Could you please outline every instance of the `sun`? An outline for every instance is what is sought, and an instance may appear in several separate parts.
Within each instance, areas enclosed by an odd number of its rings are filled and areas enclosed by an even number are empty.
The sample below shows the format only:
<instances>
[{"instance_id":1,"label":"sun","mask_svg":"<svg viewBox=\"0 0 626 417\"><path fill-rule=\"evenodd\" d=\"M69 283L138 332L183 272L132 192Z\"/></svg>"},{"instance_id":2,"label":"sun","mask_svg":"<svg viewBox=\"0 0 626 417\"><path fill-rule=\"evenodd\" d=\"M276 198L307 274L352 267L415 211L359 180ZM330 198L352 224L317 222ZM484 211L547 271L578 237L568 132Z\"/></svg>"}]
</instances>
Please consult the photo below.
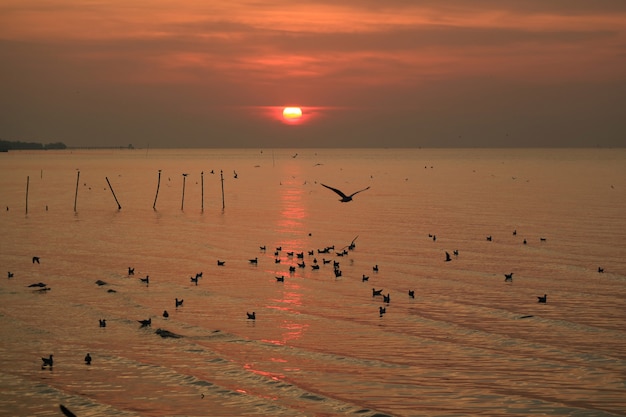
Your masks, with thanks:
<instances>
[{"instance_id":1,"label":"sun","mask_svg":"<svg viewBox=\"0 0 626 417\"><path fill-rule=\"evenodd\" d=\"M283 118L288 121L295 121L301 118L302 116L302 109L299 107L285 107L283 110L282 115L283 113Z\"/></svg>"}]
</instances>

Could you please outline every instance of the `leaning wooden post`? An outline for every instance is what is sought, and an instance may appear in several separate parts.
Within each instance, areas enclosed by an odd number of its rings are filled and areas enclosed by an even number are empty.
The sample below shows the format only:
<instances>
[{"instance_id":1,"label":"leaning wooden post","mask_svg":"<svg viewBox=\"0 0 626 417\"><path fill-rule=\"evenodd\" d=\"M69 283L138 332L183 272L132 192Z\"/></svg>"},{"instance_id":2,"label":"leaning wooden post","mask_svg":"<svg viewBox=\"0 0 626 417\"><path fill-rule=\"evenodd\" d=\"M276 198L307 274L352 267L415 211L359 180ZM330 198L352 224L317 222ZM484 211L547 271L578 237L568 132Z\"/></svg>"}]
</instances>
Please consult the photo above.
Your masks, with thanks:
<instances>
[{"instance_id":1,"label":"leaning wooden post","mask_svg":"<svg viewBox=\"0 0 626 417\"><path fill-rule=\"evenodd\" d=\"M203 213L204 207L204 174L202 170L201 175L201 210Z\"/></svg>"},{"instance_id":2,"label":"leaning wooden post","mask_svg":"<svg viewBox=\"0 0 626 417\"><path fill-rule=\"evenodd\" d=\"M183 182L182 193L181 210L183 210L184 206L184 200L185 190L186 176L189 174L183 173Z\"/></svg>"},{"instance_id":3,"label":"leaning wooden post","mask_svg":"<svg viewBox=\"0 0 626 417\"><path fill-rule=\"evenodd\" d=\"M75 194L74 208L74 212L76 212L77 201L77 197L79 182L80 171L77 171L77 178Z\"/></svg>"},{"instance_id":4,"label":"leaning wooden post","mask_svg":"<svg viewBox=\"0 0 626 417\"><path fill-rule=\"evenodd\" d=\"M26 199L25 214L29 213L28 212L28 203L29 185L29 176L27 176L26 189Z\"/></svg>"},{"instance_id":5,"label":"leaning wooden post","mask_svg":"<svg viewBox=\"0 0 626 417\"><path fill-rule=\"evenodd\" d=\"M122 208L116 196L108 178L109 177L105 177L105 178L110 189L116 202L118 206L118 210Z\"/></svg>"},{"instance_id":6,"label":"leaning wooden post","mask_svg":"<svg viewBox=\"0 0 626 417\"><path fill-rule=\"evenodd\" d=\"M223 210L225 208L224 193L224 181L223 172L224 171L220 170L221 182L222 199L223 207L222 205Z\"/></svg>"},{"instance_id":7,"label":"leaning wooden post","mask_svg":"<svg viewBox=\"0 0 626 417\"><path fill-rule=\"evenodd\" d=\"M161 170L158 170L158 181L157 186L156 193L153 205L153 210L156 210L156 204L159 190L160 186L161 172Z\"/></svg>"}]
</instances>

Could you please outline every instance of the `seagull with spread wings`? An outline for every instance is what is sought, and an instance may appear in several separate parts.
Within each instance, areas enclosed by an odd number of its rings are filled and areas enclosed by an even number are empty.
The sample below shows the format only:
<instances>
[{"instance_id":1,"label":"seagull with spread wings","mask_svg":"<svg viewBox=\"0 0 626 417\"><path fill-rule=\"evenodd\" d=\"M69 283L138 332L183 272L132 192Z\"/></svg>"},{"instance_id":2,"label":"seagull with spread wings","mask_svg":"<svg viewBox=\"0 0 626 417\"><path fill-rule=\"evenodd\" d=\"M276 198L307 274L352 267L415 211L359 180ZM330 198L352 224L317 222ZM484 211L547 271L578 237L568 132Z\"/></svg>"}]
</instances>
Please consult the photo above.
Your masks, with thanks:
<instances>
[{"instance_id":1,"label":"seagull with spread wings","mask_svg":"<svg viewBox=\"0 0 626 417\"><path fill-rule=\"evenodd\" d=\"M361 192L369 189L370 187L369 186L364 189L355 192L349 195L347 195L340 190L326 185L324 184L320 184L323 186L333 191L338 194L342 198L338 201L343 202L348 202L352 201L353 196Z\"/></svg>"}]
</instances>

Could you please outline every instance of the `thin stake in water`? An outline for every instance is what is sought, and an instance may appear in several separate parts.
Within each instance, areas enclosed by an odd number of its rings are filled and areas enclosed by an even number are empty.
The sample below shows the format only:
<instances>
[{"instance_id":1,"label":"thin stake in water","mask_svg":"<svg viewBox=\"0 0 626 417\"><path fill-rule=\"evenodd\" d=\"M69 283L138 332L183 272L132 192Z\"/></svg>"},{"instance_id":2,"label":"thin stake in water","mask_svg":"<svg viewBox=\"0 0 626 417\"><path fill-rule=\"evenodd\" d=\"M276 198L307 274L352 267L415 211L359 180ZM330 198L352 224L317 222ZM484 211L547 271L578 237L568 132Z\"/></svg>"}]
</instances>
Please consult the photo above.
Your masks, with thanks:
<instances>
[{"instance_id":1,"label":"thin stake in water","mask_svg":"<svg viewBox=\"0 0 626 417\"><path fill-rule=\"evenodd\" d=\"M224 191L224 181L223 172L224 171L220 170L221 181L222 199L222 203L223 203L222 207L223 209L225 208Z\"/></svg>"},{"instance_id":2,"label":"thin stake in water","mask_svg":"<svg viewBox=\"0 0 626 417\"><path fill-rule=\"evenodd\" d=\"M186 176L189 174L183 173L183 182L182 193L181 210L182 211L184 207L184 200L185 190Z\"/></svg>"},{"instance_id":3,"label":"thin stake in water","mask_svg":"<svg viewBox=\"0 0 626 417\"><path fill-rule=\"evenodd\" d=\"M74 207L74 212L76 212L77 202L77 198L79 182L80 172L78 169L77 173L77 177L75 194Z\"/></svg>"},{"instance_id":4,"label":"thin stake in water","mask_svg":"<svg viewBox=\"0 0 626 417\"><path fill-rule=\"evenodd\" d=\"M156 204L159 191L160 185L161 174L161 170L158 170L158 181L157 186L156 193L153 205L153 210L156 210Z\"/></svg>"},{"instance_id":5,"label":"thin stake in water","mask_svg":"<svg viewBox=\"0 0 626 417\"><path fill-rule=\"evenodd\" d=\"M29 213L28 212L28 203L29 185L29 176L27 176L26 189L26 199L25 214Z\"/></svg>"},{"instance_id":6,"label":"thin stake in water","mask_svg":"<svg viewBox=\"0 0 626 417\"><path fill-rule=\"evenodd\" d=\"M118 206L118 210L122 208L116 196L108 178L109 177L105 177L106 180L109 187Z\"/></svg>"}]
</instances>

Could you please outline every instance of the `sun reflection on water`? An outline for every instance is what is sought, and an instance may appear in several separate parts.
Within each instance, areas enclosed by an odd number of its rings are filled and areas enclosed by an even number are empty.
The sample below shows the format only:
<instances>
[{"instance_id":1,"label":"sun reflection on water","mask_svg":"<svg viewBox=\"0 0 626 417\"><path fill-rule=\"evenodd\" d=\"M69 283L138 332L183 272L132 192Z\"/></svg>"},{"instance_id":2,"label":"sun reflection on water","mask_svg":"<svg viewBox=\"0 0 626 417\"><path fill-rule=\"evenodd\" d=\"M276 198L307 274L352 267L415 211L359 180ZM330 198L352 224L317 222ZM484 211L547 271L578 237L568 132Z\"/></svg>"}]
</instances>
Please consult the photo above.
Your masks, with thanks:
<instances>
[{"instance_id":1,"label":"sun reflection on water","mask_svg":"<svg viewBox=\"0 0 626 417\"><path fill-rule=\"evenodd\" d=\"M282 183L282 191L280 194L280 218L277 223L277 235L281 235L281 242L284 250L291 251L293 250L297 251L302 250L306 233L304 225L304 220L308 217L308 213L303 203L304 190L300 178L301 174L298 164L286 164L284 175L285 179Z\"/></svg>"}]
</instances>

